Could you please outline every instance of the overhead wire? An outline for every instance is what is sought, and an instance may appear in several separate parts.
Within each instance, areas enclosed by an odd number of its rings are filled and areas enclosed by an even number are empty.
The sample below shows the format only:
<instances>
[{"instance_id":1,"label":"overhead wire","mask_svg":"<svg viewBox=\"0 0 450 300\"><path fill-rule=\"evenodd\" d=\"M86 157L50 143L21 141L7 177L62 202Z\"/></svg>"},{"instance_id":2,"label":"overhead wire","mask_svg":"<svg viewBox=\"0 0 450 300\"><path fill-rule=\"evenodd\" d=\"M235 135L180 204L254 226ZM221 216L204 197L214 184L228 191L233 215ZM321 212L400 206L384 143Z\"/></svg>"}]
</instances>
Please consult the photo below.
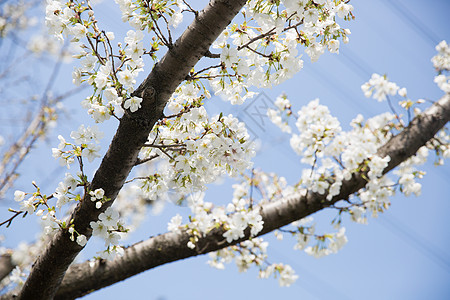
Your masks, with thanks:
<instances>
[{"instance_id":1,"label":"overhead wire","mask_svg":"<svg viewBox=\"0 0 450 300\"><path fill-rule=\"evenodd\" d=\"M331 284L326 280L316 275L312 272L308 270L304 267L302 267L293 260L287 257L279 251L274 247L270 247L270 251L294 268L298 272L300 279L296 280L294 283L320 299L336 299L345 300L352 299L339 288Z\"/></svg>"},{"instance_id":2,"label":"overhead wire","mask_svg":"<svg viewBox=\"0 0 450 300\"><path fill-rule=\"evenodd\" d=\"M391 7L392 11L405 21L404 22L410 26L425 40L432 43L433 47L438 44L440 40L435 32L431 29L424 23L423 23L419 17L415 16L416 15L410 11L401 1L397 0L383 0L387 5Z\"/></svg>"},{"instance_id":3,"label":"overhead wire","mask_svg":"<svg viewBox=\"0 0 450 300\"><path fill-rule=\"evenodd\" d=\"M404 224L399 220L391 214L389 216L385 216L378 218L380 224L399 237L404 241L412 246L424 256L433 261L433 262L444 270L450 273L450 257L440 250L437 246L433 245L423 237L409 227Z\"/></svg>"}]
</instances>

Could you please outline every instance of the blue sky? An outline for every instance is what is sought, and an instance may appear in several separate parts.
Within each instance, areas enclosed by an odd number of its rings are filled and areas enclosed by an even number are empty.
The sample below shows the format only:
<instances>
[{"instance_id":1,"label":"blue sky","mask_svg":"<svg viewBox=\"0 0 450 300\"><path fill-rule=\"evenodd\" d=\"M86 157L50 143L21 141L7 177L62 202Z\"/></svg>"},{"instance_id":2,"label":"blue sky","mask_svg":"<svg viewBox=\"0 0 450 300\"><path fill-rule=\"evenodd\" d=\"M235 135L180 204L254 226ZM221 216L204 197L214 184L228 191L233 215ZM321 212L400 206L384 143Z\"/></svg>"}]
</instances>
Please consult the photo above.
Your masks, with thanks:
<instances>
[{"instance_id":1,"label":"blue sky","mask_svg":"<svg viewBox=\"0 0 450 300\"><path fill-rule=\"evenodd\" d=\"M290 288L280 288L275 279L257 280L257 269L251 269L242 275L232 263L222 271L209 268L206 256L176 262L151 270L108 288L89 295L84 299L122 299L126 298L163 300L180 299L423 299L448 299L450 295L450 257L448 253L450 198L450 170L449 166L433 167L432 160L422 168L428 173L422 182L422 196L394 197L391 208L377 219L369 219L369 225L355 224L346 219L344 223L349 242L338 254L318 259L292 249L295 242L287 237L281 242L275 240L272 233L266 236L269 243L269 261L290 264L300 277ZM367 118L388 110L387 104L363 97L360 87L374 72L388 75L389 79L406 88L410 98L436 100L443 95L433 82L435 72L429 59L436 54L435 45L443 39L450 40L449 1L389 0L372 1L351 1L357 19L340 25L351 29L350 43L342 46L339 55L325 54L313 65L305 54L305 68L292 79L274 88L262 91L269 102L285 91L296 110L316 98L329 107L332 114L339 119L344 128L359 113ZM289 148L289 136L280 132L265 119L251 118L248 111L255 111L251 104L233 108L218 98L207 105L210 112L235 113L260 140L261 150L255 159L255 166L267 172L275 172L287 178L289 183L295 183L301 173L300 158ZM81 111L53 131L49 143L42 142L35 155L30 157L22 172L27 174L18 184L18 188L30 187L28 183L44 169L46 176L38 177L40 181L48 183L50 189L57 184L65 170L57 168L47 145L57 145L56 135L61 134L67 136L83 122L91 122L79 106L80 97L71 99L65 104L70 111ZM175 212L174 207L169 207L156 217L150 214L140 230L125 242L131 243L165 231L167 222ZM17 244L22 233L30 240L34 233L26 233L35 222L32 218L17 220L10 229L0 229L6 237L5 245L11 247ZM98 18L111 26L111 30L124 34L129 28L120 22L115 4L106 2L98 13ZM212 185L205 200L225 201L231 197L230 179L222 186ZM64 66L56 89L61 91L72 87L70 78L71 66ZM319 226L325 229L335 214L331 211L325 211L314 216ZM113 120L101 127L109 134L104 139L105 150L116 125ZM1 220L7 215L4 208L0 213ZM99 161L91 165L92 172ZM46 157L37 162L36 157Z\"/></svg>"}]
</instances>

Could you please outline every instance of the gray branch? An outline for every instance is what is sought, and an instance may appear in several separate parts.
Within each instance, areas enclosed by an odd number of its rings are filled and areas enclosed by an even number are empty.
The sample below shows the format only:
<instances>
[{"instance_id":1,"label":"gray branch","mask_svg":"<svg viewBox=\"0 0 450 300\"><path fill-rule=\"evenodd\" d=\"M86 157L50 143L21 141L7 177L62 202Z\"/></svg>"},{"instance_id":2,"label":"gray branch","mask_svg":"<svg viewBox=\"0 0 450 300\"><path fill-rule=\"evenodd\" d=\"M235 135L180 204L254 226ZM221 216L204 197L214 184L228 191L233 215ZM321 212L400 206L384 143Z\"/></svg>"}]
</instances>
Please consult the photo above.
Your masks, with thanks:
<instances>
[{"instance_id":1,"label":"gray branch","mask_svg":"<svg viewBox=\"0 0 450 300\"><path fill-rule=\"evenodd\" d=\"M196 249L192 250L186 246L190 236L186 232L178 233L171 232L159 235L138 243L126 249L123 257L119 257L112 261L96 261L93 266L90 261L74 265L70 267L54 299L73 299L118 282L142 272L167 263L203 254L221 249L249 238L248 229L244 239L227 243L223 236L224 230L218 229L209 233L198 241ZM310 192L302 194L296 194L260 207L260 212L264 221L264 228L258 235L262 235L289 224L328 207L340 200L345 199L366 185L367 171L363 174L354 174L350 180L343 182L340 194L336 196L330 201L326 200L326 196ZM384 173L388 172L416 153L418 149L434 137L436 133L450 121L450 95L447 94L423 113L415 118L401 133L394 137L378 150L378 155L382 157L389 155L391 159Z\"/></svg>"},{"instance_id":2,"label":"gray branch","mask_svg":"<svg viewBox=\"0 0 450 300\"><path fill-rule=\"evenodd\" d=\"M226 27L245 4L246 0L213 0L199 14L173 46L153 69L133 95L143 96L142 106L137 112L125 114L120 123L107 152L93 178L90 189L104 188L106 197L112 199L100 209L96 209L94 204L87 194L71 215L77 231L90 239L92 232L89 223L98 219L98 215L113 203L131 170L136 165L139 151L148 138L149 133L156 122L162 115L163 110L168 100L177 87L186 77L194 66L205 54L213 42ZM56 292L69 266L83 247L74 242L70 241L68 233L64 230L59 231L36 261L26 282L18 295L18 299L52 299Z\"/></svg>"},{"instance_id":3,"label":"gray branch","mask_svg":"<svg viewBox=\"0 0 450 300\"><path fill-rule=\"evenodd\" d=\"M11 273L11 272L15 267L11 257L11 252L13 251L8 250L8 252L0 256L0 281L2 280Z\"/></svg>"}]
</instances>

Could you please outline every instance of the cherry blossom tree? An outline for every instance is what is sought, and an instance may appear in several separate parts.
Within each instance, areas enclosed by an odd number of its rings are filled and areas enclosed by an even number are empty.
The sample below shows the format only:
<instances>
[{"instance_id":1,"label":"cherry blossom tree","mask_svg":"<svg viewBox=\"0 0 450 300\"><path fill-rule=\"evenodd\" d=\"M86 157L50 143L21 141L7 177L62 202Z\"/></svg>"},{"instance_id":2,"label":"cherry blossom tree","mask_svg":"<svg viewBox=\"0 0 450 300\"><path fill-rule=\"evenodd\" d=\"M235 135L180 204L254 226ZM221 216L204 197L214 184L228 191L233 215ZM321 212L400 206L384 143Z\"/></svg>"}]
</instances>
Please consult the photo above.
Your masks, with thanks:
<instances>
[{"instance_id":1,"label":"cherry blossom tree","mask_svg":"<svg viewBox=\"0 0 450 300\"><path fill-rule=\"evenodd\" d=\"M22 221L16 217L39 218L42 222L42 233L38 240L24 249L2 250L0 270L5 292L1 299L73 299L164 264L199 255L209 253L211 267L220 268L234 260L240 271L255 267L260 278L277 277L280 286L290 286L298 277L292 267L281 262L269 263L264 235L275 230L277 237L290 236L296 248L318 258L338 252L347 243L343 216L360 224L390 208L390 197L397 193L420 195L422 173L418 167L433 156L439 166L450 156L449 136L446 125L450 118L450 48L444 40L438 44L432 62L438 73L434 80L442 92L442 97L430 103L409 99L406 87L400 87L383 75L375 74L361 87L365 97L388 103L389 111L368 119L358 114L345 132L339 120L317 98L301 108L290 95L280 95L267 113L271 121L290 137L290 145L305 168L292 186L280 175L266 173L254 166L252 160L258 149L244 122L232 115L211 115L205 107L214 93L233 105L241 105L255 97L262 89L281 84L302 70L305 58L315 63L325 51L338 54L341 43L349 43L351 31L342 27L354 18L353 6L347 1L312 0L306 1L212 0L200 11L187 1L147 1L115 0L122 13L122 20L129 29L122 41L97 19L94 1L48 0L45 5L45 25L53 39L44 45L33 39L27 49L57 53L60 59L71 55L76 61L72 76L74 89L60 96L44 96L37 117L28 122L28 128L6 152L1 167L0 196L11 195L17 203L1 226ZM45 136L51 123L55 123L59 101L82 88L89 89L90 95L80 102L91 118L91 123L74 128L69 136L58 135L51 153L68 172L49 193L33 181L31 190L6 192L14 186L16 170L31 150L36 140ZM187 205L191 211L188 219L176 213L167 225L167 231L127 247L120 242L139 223L146 206L164 203ZM3 10L1 35L30 26L24 2ZM236 178L233 197L223 204L208 198L207 186L227 176ZM332 222L336 227L332 233L317 232L310 216L326 208L334 208L338 215ZM73 262L92 237L103 239L104 246L90 261ZM100 144L104 134L95 123L116 122L117 128L103 157ZM87 164L102 159L93 177L86 170ZM185 18L193 19L181 34L175 34ZM140 73L146 76L142 83L137 80Z\"/></svg>"}]
</instances>

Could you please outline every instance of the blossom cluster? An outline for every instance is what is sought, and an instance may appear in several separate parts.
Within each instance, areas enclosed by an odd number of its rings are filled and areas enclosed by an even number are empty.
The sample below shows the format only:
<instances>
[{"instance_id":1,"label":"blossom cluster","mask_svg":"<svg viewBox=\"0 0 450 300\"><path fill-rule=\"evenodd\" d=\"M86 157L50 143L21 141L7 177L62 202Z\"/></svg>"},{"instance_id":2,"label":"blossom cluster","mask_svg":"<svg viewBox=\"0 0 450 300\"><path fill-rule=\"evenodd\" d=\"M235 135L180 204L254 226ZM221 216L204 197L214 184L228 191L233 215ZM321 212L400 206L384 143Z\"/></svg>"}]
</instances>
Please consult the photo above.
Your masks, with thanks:
<instances>
[{"instance_id":1,"label":"blossom cluster","mask_svg":"<svg viewBox=\"0 0 450 300\"><path fill-rule=\"evenodd\" d=\"M295 238L297 242L294 246L294 250L303 250L307 254L319 258L338 252L347 242L348 240L345 234L345 228L340 226L338 232L319 235L315 233L315 223L312 223L313 219L312 217L307 217L294 222L288 226L295 228L292 230L280 230L283 232L288 232ZM278 239L284 238L282 234L279 230L276 234ZM314 239L316 242L314 246L308 246Z\"/></svg>"},{"instance_id":2,"label":"blossom cluster","mask_svg":"<svg viewBox=\"0 0 450 300\"><path fill-rule=\"evenodd\" d=\"M244 191L243 184L234 185L235 193L232 202L225 207L219 206L215 206L213 203L204 201L204 193L199 193L193 194L188 197L188 205L192 213L187 224L182 224L183 218L178 214L171 219L168 225L168 230L172 232L177 232L186 231L191 237L186 247L194 249L198 240L211 230L217 228L222 228L226 231L223 234L224 239L229 243L245 237L244 230L250 228L250 239L245 241L218 251L210 253L209 265L218 269L225 269L225 263L229 263L234 260L240 272L245 272L253 265L259 268L259 278L267 278L272 275L279 276L279 282L280 286L290 286L298 277L289 265L279 264L271 264L267 263L267 251L268 243L259 238L254 237L263 229L263 222L256 206L250 207L251 200Z\"/></svg>"},{"instance_id":3,"label":"blossom cluster","mask_svg":"<svg viewBox=\"0 0 450 300\"><path fill-rule=\"evenodd\" d=\"M112 260L117 255L122 256L125 250L119 245L119 241L122 237L128 230L124 228L123 222L119 219L120 216L117 210L109 206L104 212L100 214L97 222L91 221L89 226L93 229L92 235L97 236L101 238L105 241L105 245L106 249L98 253L100 258L105 259Z\"/></svg>"},{"instance_id":4,"label":"blossom cluster","mask_svg":"<svg viewBox=\"0 0 450 300\"><path fill-rule=\"evenodd\" d=\"M431 60L435 69L439 72L446 71L450 71L450 48L446 41L442 40L435 48L437 52L438 50L438 54L434 56Z\"/></svg>"},{"instance_id":5,"label":"blossom cluster","mask_svg":"<svg viewBox=\"0 0 450 300\"><path fill-rule=\"evenodd\" d=\"M394 122L396 116L390 113L385 113L374 117L364 122L364 118L360 114L351 122L352 130L347 132L342 131L338 120L331 116L328 109L316 100L312 101L298 112L296 124L300 134L293 134L291 138L291 146L302 157L301 161L312 166L312 170L305 169L302 173L301 186L310 191L327 195L327 200L332 200L334 196L339 194L342 181L351 179L352 173L363 171L367 171L367 177L369 181L365 189L361 190L359 195L365 209L369 209L374 214L379 211L381 207L385 207L389 204L388 197L393 194L392 188L393 182L382 175L390 160L389 156L381 157L377 155L378 148L389 140L392 135L391 130L397 126Z\"/></svg>"},{"instance_id":6,"label":"blossom cluster","mask_svg":"<svg viewBox=\"0 0 450 300\"><path fill-rule=\"evenodd\" d=\"M194 191L204 190L206 184L214 182L223 175L227 174L232 176L236 176L251 166L251 158L255 155L254 146L250 139L244 124L233 117L220 115L209 118L204 107L200 106L192 108L172 120L166 119L162 121L161 125L156 127L149 136L149 141L141 152L141 160L157 156L160 160L155 173L141 180L141 186L148 199L155 199L172 190L182 195L186 195Z\"/></svg>"},{"instance_id":7,"label":"blossom cluster","mask_svg":"<svg viewBox=\"0 0 450 300\"><path fill-rule=\"evenodd\" d=\"M244 201L250 204L254 205L255 199L253 199L255 193L262 195L261 199L257 200L262 204L281 199L290 195L296 193L296 189L288 184L285 177L279 176L274 173L266 173L257 169L253 169L251 176L242 176L240 183L232 184L233 192L233 202L240 201Z\"/></svg>"},{"instance_id":8,"label":"blossom cluster","mask_svg":"<svg viewBox=\"0 0 450 300\"><path fill-rule=\"evenodd\" d=\"M437 165L443 165L444 163L444 159L446 158L450 158L450 129L447 127L445 127L439 131L436 135L436 139L435 140L431 140L427 145L429 149L432 149L436 151L437 157L437 161L434 163Z\"/></svg>"},{"instance_id":9,"label":"blossom cluster","mask_svg":"<svg viewBox=\"0 0 450 300\"><path fill-rule=\"evenodd\" d=\"M72 224L57 217L57 210L61 211L64 206L80 200L81 196L75 192L76 188L84 183L84 174L78 173L78 180L71 173L66 173L63 181L59 182L58 186L53 194L49 196L41 193L40 188L34 183L37 192L31 193L26 193L17 189L14 194L14 200L21 203L20 211L30 215L35 213L44 222L43 231L45 235L52 235L57 228L69 229L70 237L74 242L76 235L77 243L83 247L87 240L84 235L79 234L74 228ZM57 200L55 205L50 205L49 199L56 198ZM26 199L27 194L31 194L31 196Z\"/></svg>"},{"instance_id":10,"label":"blossom cluster","mask_svg":"<svg viewBox=\"0 0 450 300\"><path fill-rule=\"evenodd\" d=\"M209 254L210 258L208 264L213 267L219 269L225 269L225 263L229 263L234 260L239 272L245 272L253 265L259 268L259 278L269 278L270 276L279 277L279 285L283 287L285 286L289 286L296 281L298 277L290 265L271 263L273 264L267 263L267 251L268 243L261 238L253 238L235 245Z\"/></svg>"},{"instance_id":11,"label":"blossom cluster","mask_svg":"<svg viewBox=\"0 0 450 300\"><path fill-rule=\"evenodd\" d=\"M142 57L144 53L143 42L143 33L139 31L128 30L125 40L126 46L118 51L122 54L119 61L115 61L111 54L99 60L98 56L90 54L86 52L81 52L78 57L80 58L84 57L81 63L82 67L75 69L73 73L73 84L80 85L84 80L94 87L94 94L83 101L82 106L87 109L89 114L93 117L96 122L102 122L109 119L115 112L121 114L124 109L129 109L131 113L137 111L141 106L142 99L135 96L130 96L134 89L136 82L136 78L143 69L144 63ZM103 37L103 41L109 43L115 38L113 33L106 33Z\"/></svg>"},{"instance_id":12,"label":"blossom cluster","mask_svg":"<svg viewBox=\"0 0 450 300\"><path fill-rule=\"evenodd\" d=\"M71 222L58 219L56 215L57 209L61 210L63 206L81 200L81 196L74 191L78 186L86 184L84 175L78 174L79 180L75 179L70 173L66 173L64 181L60 182L55 192L51 196L41 195L38 187L38 192L34 193L29 199L25 200L26 193L18 190L14 193L16 201L21 202L21 210L29 214L36 212L36 215L41 217L44 227L43 232L45 235L52 236L58 228L67 229L71 240L76 242L81 246L85 246L87 242L86 236L79 233ZM100 214L98 222L91 222L90 225L93 230L93 235L103 238L105 241L106 250L100 252L100 257L106 259L112 259L117 254L122 254L123 250L118 244L119 239L128 231L123 225L122 221L119 220L119 213L109 206L104 212ZM103 189L97 189L94 191L90 191L89 195L92 201L96 202L96 207L100 208L103 203L107 201ZM53 197L57 199L56 206L50 206L48 200ZM40 206L45 206L45 209L35 210Z\"/></svg>"},{"instance_id":13,"label":"blossom cluster","mask_svg":"<svg viewBox=\"0 0 450 300\"><path fill-rule=\"evenodd\" d=\"M79 85L84 82L94 87L94 92L82 102L82 106L86 109L96 122L103 122L109 119L111 115L120 116L125 109L133 113L141 107L142 98L132 95L138 74L143 71L144 63L143 56L148 54L153 60L157 60L156 53L160 45L171 46L171 34L168 26L175 27L183 20L182 12L189 9L183 1L169 1L150 4L144 1L128 1L116 0L122 12L122 20L128 22L134 29L128 31L123 44L119 42L116 49L112 44L115 39L114 33L101 30L89 3L74 1L65 4L58 0L47 1L46 14L46 23L50 33L62 39L66 36L72 36L71 43L73 48L77 49L74 57L80 59L81 66L74 68L72 75L74 84ZM155 33L149 49L145 50L143 40L145 30ZM160 19L167 23L167 32L163 33L158 25Z\"/></svg>"},{"instance_id":14,"label":"blossom cluster","mask_svg":"<svg viewBox=\"0 0 450 300\"><path fill-rule=\"evenodd\" d=\"M29 214L35 214L41 218L42 231L35 242L31 244L27 244L23 242L15 249L11 256L12 262L16 267L10 275L9 279L3 281L1 286L8 285L13 282L19 286L23 284L31 268L33 263L43 248L60 228L66 229L70 239L83 247L87 244L87 239L85 235L78 233L74 226L69 222L58 219L56 215L57 211L62 209L63 205L80 200L80 195L74 192L77 186L82 184L82 180L75 179L70 173L66 173L65 179L57 185L58 187L53 195L49 196L39 194L39 188L29 199L25 200L27 193L18 190L14 194L16 201L21 202L21 209ZM98 252L100 258L107 259L112 259L117 255L123 255L123 248L118 245L119 240L124 237L128 229L125 229L117 211L110 207L100 214L98 222L91 222L90 225L93 230L93 235L102 238L105 242L106 250ZM56 209L55 206L50 206L49 201L52 197L57 198ZM98 189L93 193L96 197L104 193L103 189ZM0 246L0 254L5 253L6 249ZM38 209L40 206L45 206L45 209Z\"/></svg>"},{"instance_id":15,"label":"blossom cluster","mask_svg":"<svg viewBox=\"0 0 450 300\"><path fill-rule=\"evenodd\" d=\"M61 135L57 136L60 142L57 148L52 148L52 154L55 159L59 159L60 166L67 166L68 169L70 166L75 160L77 158L82 159L80 158L85 157L91 162L97 157L101 157L98 153L101 149L98 144L104 133L99 130L97 126L87 127L87 129L84 125L80 125L77 131L72 131L70 135L73 140L74 140L74 144L67 142ZM72 148L72 149L67 150L66 147L68 146Z\"/></svg>"},{"instance_id":16,"label":"blossom cluster","mask_svg":"<svg viewBox=\"0 0 450 300\"><path fill-rule=\"evenodd\" d=\"M121 114L125 108L133 112L138 111L142 98L130 96L136 82L136 78L143 69L144 63L142 56L145 52L142 41L144 36L142 31L129 30L123 44L118 42L118 54L114 54L113 42L115 38L114 32L106 32L99 29L93 11L90 6L83 2L79 3L72 2L65 4L60 1L47 1L46 12L46 24L50 33L62 40L66 36L71 36L72 48L76 49L74 57L80 59L81 66L74 68L72 75L74 84L78 86L84 81L94 87L94 92L82 102L82 106L86 109L96 122L103 122L116 113ZM99 50L103 48L103 54Z\"/></svg>"},{"instance_id":17,"label":"blossom cluster","mask_svg":"<svg viewBox=\"0 0 450 300\"><path fill-rule=\"evenodd\" d=\"M278 108L277 110L269 108L267 111L267 114L271 121L277 126L284 132L291 133L292 131L288 123L288 121L287 117L289 117L292 113L291 109L291 105L285 94L284 94L278 97L277 98L274 104Z\"/></svg>"},{"instance_id":18,"label":"blossom cluster","mask_svg":"<svg viewBox=\"0 0 450 300\"><path fill-rule=\"evenodd\" d=\"M395 194L397 188L407 196L412 194L419 195L421 191L421 185L415 180L423 177L424 173L414 167L423 164L427 159L429 149L434 150L438 156L448 157L449 150L448 135L444 127L437 135L437 139L431 141L418 150L416 154L401 164L393 173L398 177L395 181L383 175L383 170L389 165L390 157L381 157L377 155L378 148L389 140L397 130L404 128L403 120L397 115L390 113L385 113L366 120L359 114L351 123L352 130L346 132L342 131L336 119L330 116L327 108L321 105L316 98L297 113L296 124L299 134L292 134L291 145L296 152L302 156L302 162L312 166L311 170L304 170L298 188L321 194L326 195L328 200L332 200L334 196L339 194L342 181L350 179L353 173L364 172L368 184L356 193L359 201L352 197L348 200L349 206L340 208L339 213L348 212L352 220L359 223L367 223L366 213L370 212L375 216L389 207L390 203L389 197ZM407 98L406 88L400 88L394 83L388 81L386 77L374 74L369 82L364 84L362 88L367 97L372 96L379 101L385 100L389 95L398 95L403 99L399 102L400 106L408 110L413 107L416 114L420 114L420 109L413 106L424 102L420 100L414 102ZM313 247L305 248L314 235L314 226L302 226L291 232L297 236L298 243L296 247L316 256L322 256L333 252L341 247L346 241L343 229L333 235L314 236L318 240L324 242L334 240L330 243L331 247L325 247L320 243ZM290 108L290 104L276 106L280 112L270 112L271 120L280 128L280 121L279 114ZM282 103L290 103L286 99ZM281 238L281 234L277 232L277 236ZM442 158L437 163L442 164ZM444 47L442 42L439 47ZM287 116L294 115L290 112Z\"/></svg>"},{"instance_id":19,"label":"blossom cluster","mask_svg":"<svg viewBox=\"0 0 450 300\"><path fill-rule=\"evenodd\" d=\"M162 1L155 3L150 3L146 1L132 0L114 0L119 6L122 13L122 22L128 22L134 29L143 31L146 29L153 30L156 25L159 18L163 18L167 25L176 28L183 20L183 16L182 12L188 10L188 7L184 1L176 0ZM163 14L167 14L170 19L167 22L167 18L162 17ZM154 15L150 16L150 12L154 12Z\"/></svg>"},{"instance_id":20,"label":"blossom cluster","mask_svg":"<svg viewBox=\"0 0 450 300\"><path fill-rule=\"evenodd\" d=\"M442 74L437 76L436 76L434 81L438 86L440 89L446 93L450 93L450 76L446 76Z\"/></svg>"},{"instance_id":21,"label":"blossom cluster","mask_svg":"<svg viewBox=\"0 0 450 300\"><path fill-rule=\"evenodd\" d=\"M315 234L315 224L307 225L313 218L308 218L292 223L293 230L281 229L275 233L278 239L284 238L282 232L287 232L296 238L297 242L294 247L316 257L320 257L335 253L347 243L345 228L340 227L342 212L347 212L352 220L363 224L367 223L367 213L369 212L374 216L388 208L390 204L389 198L398 190L407 196L413 194L420 195L422 185L415 180L422 178L425 173L415 168L427 160L430 149L436 151L438 156L449 157L449 136L445 128L438 133L436 138L420 148L416 154L402 163L394 172L397 177L395 181L383 174L390 161L389 157L381 157L377 155L378 148L389 140L396 131L405 127L399 115L385 113L366 120L359 114L351 123L352 130L343 133L337 120L330 115L328 109L320 104L317 99L311 102L294 115L287 97L283 95L276 100L276 109L268 112L270 118L280 129L289 128L288 116L296 115L296 126L300 133L292 135L291 144L296 152L302 156L302 162L313 166L312 170L304 171L299 185L289 188L283 186L283 190L289 190L293 193L300 193L305 196L306 190L327 195L327 200L332 200L334 195L339 194L343 180L349 180L353 173L363 172L368 182L366 186L355 193L359 200L351 196L347 202L348 206L337 207L339 214L337 225L339 229L336 233ZM362 87L367 97L373 93L378 101L386 99L388 95L401 97L400 106L408 110L413 107L416 114L421 112L415 105L424 102L420 100L415 102L407 98L406 88L400 88L394 83L388 81L386 77L375 74L370 81ZM263 198L272 201L277 199L277 177L253 171L251 179L244 180L241 184L234 185L236 198L251 197L251 188L258 189ZM212 255L211 265L223 269L223 262L230 262L235 255L237 249L228 248ZM314 239L316 245L310 245ZM241 266L241 258L237 264ZM284 113L284 120L280 117ZM443 163L441 158L438 163Z\"/></svg>"},{"instance_id":22,"label":"blossom cluster","mask_svg":"<svg viewBox=\"0 0 450 300\"><path fill-rule=\"evenodd\" d=\"M450 93L450 76L444 75L450 71L450 48L446 41L442 40L436 47L436 51L439 53L431 59L433 65L439 74L435 77L434 81L442 91L446 93Z\"/></svg>"},{"instance_id":23,"label":"blossom cluster","mask_svg":"<svg viewBox=\"0 0 450 300\"><path fill-rule=\"evenodd\" d=\"M37 191L31 195L28 199L24 199L27 193L19 190L15 191L14 196L16 201L21 203L20 211L28 214L36 213L46 224L43 231L47 235L52 234L57 228L67 229L71 240L77 242L80 246L84 246L87 242L86 236L79 233L70 221L65 221L57 217L57 210L61 211L65 207L75 203L81 200L81 195L76 192L77 186L87 186L87 179L83 172L82 158L85 157L91 162L94 158L99 157L98 151L101 148L97 145L104 134L96 126L88 127L81 125L77 131L72 131L70 135L75 143L68 143L61 135L57 136L60 141L58 147L52 149L53 157L59 159L60 165L69 167L77 159L80 165L80 170L75 178L71 173L66 173L64 180L59 183L53 194L49 196L42 194L39 187L33 183ZM91 200L96 201L96 207L100 208L102 204L107 201L101 188L90 192ZM53 207L49 201L52 198L58 199ZM71 150L66 149L67 145L71 147ZM44 208L38 209L43 206Z\"/></svg>"},{"instance_id":24,"label":"blossom cluster","mask_svg":"<svg viewBox=\"0 0 450 300\"><path fill-rule=\"evenodd\" d=\"M406 96L406 91L399 88L396 83L388 81L387 77L374 73L369 81L365 83L361 86L365 96L368 98L372 96L375 100L382 101L386 100L386 97L390 95L394 96L398 93L402 96Z\"/></svg>"},{"instance_id":25,"label":"blossom cluster","mask_svg":"<svg viewBox=\"0 0 450 300\"><path fill-rule=\"evenodd\" d=\"M68 33L76 37L71 41L78 44L79 52L75 57L82 58L81 67L73 69L73 83L78 85L85 81L94 87L94 94L83 101L82 106L86 108L96 122L102 122L109 119L111 115L121 115L125 109L133 113L141 107L142 98L132 95L138 74L143 71L144 63L143 56L148 54L153 60L157 60L156 53L161 45L171 47L171 35L169 27L177 27L183 20L182 12L189 8L183 1L169 1L154 3L143 1L133 1L115 0L122 12L122 20L129 23L134 29L128 31L123 44L119 43L116 55L112 43L115 38L114 32L103 32L97 27L93 11L89 10L87 20L73 25ZM154 33L149 50L144 48L143 38L146 31ZM84 10L82 1L81 6L70 6L80 18ZM167 32L163 33L158 25L160 19L167 23ZM86 38L89 44L81 44L79 41ZM99 53L99 45L103 45L104 53Z\"/></svg>"},{"instance_id":26,"label":"blossom cluster","mask_svg":"<svg viewBox=\"0 0 450 300\"><path fill-rule=\"evenodd\" d=\"M244 20L243 25L233 24L230 29L225 30L213 44L213 48L221 49L220 59L222 64L220 68L208 69L202 76L210 79L210 84L216 93L235 104L242 104L245 100L253 96L255 92L249 92L250 86L263 87L268 87L279 84L290 78L303 68L303 61L297 47L300 45L305 47L305 52L313 62L318 60L327 48L332 53L339 53L339 38L348 43L348 37L350 30L341 28L336 22L336 17L348 19L352 18L351 12L353 7L343 1L279 1L263 3L257 0L248 1L242 12Z\"/></svg>"},{"instance_id":27,"label":"blossom cluster","mask_svg":"<svg viewBox=\"0 0 450 300\"><path fill-rule=\"evenodd\" d=\"M310 102L297 113L298 117L296 121L296 126L300 134L293 134L290 141L291 147L299 154L303 154L302 162L313 166L315 160L319 157L322 157L326 146L328 146L335 136L341 132L341 128L337 118L331 116L327 107L319 104L319 98Z\"/></svg>"},{"instance_id":28,"label":"blossom cluster","mask_svg":"<svg viewBox=\"0 0 450 300\"><path fill-rule=\"evenodd\" d=\"M316 257L320 257L336 253L346 244L347 240L344 227L340 227L337 233L316 234L315 225L311 216L297 221L293 222L284 228L274 232L278 240L282 240L285 232L296 239L295 250L303 250L308 254ZM286 178L279 177L274 174L267 174L261 171L254 171L253 177L243 181L241 184L233 185L235 193L233 199L240 198L241 200L245 199L249 202L249 192L252 187L248 184L254 184L253 188L258 191L258 194L262 195L263 199L259 200L258 205L279 200L295 194L306 196L306 190L287 185ZM314 241L315 245L310 245Z\"/></svg>"},{"instance_id":29,"label":"blossom cluster","mask_svg":"<svg viewBox=\"0 0 450 300\"><path fill-rule=\"evenodd\" d=\"M225 207L219 206L214 206L213 203L203 201L204 193L194 193L188 197L188 205L193 215L190 216L190 222L182 226L182 217L177 215L171 219L168 225L168 230L174 232L178 232L183 229L187 231L191 236L191 238L187 246L194 249L198 238L203 236L214 228L220 227L224 229L223 237L230 243L245 237L244 231L250 227L250 234L252 237L257 235L263 228L264 223L261 216L257 210L248 206L248 202L243 199L235 199Z\"/></svg>"},{"instance_id":30,"label":"blossom cluster","mask_svg":"<svg viewBox=\"0 0 450 300\"><path fill-rule=\"evenodd\" d=\"M233 185L234 192L232 202L225 206L218 206L210 202L204 201L204 193L191 194L188 198L188 205L192 213L189 217L189 222L183 225L183 218L178 214L171 219L168 225L168 231L175 232L185 231L191 236L187 246L194 249L199 239L213 229L220 228L224 229L223 237L229 243L245 237L244 231L250 228L250 239L210 254L210 266L220 269L225 268L225 263L235 262L241 272L248 270L252 266L259 268L259 278L268 278L272 275L279 278L279 286L290 286L298 277L289 265L281 264L271 264L267 262L267 251L268 243L259 238L254 237L262 230L264 223L258 209L261 204L284 196L294 191L287 184L286 179L275 175L253 170L251 177L243 177L240 183ZM258 203L252 198L252 189L258 189L266 198L260 199Z\"/></svg>"},{"instance_id":31,"label":"blossom cluster","mask_svg":"<svg viewBox=\"0 0 450 300\"><path fill-rule=\"evenodd\" d=\"M310 246L305 249L305 253L306 253L315 257L318 258L328 255L332 253L337 253L348 241L345 235L345 228L341 227L337 233L333 234L325 234L316 240L321 241L314 246ZM324 246L324 244L328 241L328 245Z\"/></svg>"}]
</instances>

